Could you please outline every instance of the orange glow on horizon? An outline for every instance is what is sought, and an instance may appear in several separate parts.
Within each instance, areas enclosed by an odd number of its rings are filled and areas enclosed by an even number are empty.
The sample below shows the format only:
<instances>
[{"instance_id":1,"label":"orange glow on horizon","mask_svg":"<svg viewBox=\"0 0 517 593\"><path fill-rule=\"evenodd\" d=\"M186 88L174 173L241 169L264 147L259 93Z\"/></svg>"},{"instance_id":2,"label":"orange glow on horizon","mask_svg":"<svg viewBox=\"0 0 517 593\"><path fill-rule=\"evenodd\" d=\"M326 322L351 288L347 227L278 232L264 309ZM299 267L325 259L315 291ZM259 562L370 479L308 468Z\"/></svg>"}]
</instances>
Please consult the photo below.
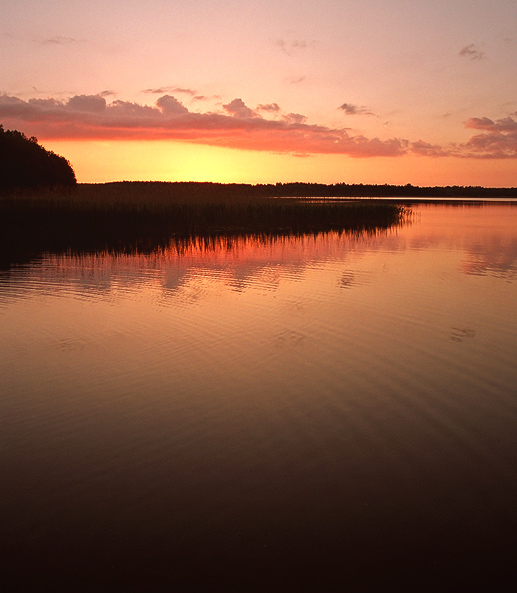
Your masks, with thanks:
<instances>
[{"instance_id":1,"label":"orange glow on horizon","mask_svg":"<svg viewBox=\"0 0 517 593\"><path fill-rule=\"evenodd\" d=\"M208 181L226 183L264 183L289 182L389 184L404 185L408 183L421 186L454 185L502 187L516 187L517 183L514 162L510 159L465 159L450 157L437 158L418 156L356 158L333 154L320 154L306 156L226 148L166 140L144 141L82 140L39 140L42 145L68 159L73 166L79 183L99 183L113 181Z\"/></svg>"}]
</instances>

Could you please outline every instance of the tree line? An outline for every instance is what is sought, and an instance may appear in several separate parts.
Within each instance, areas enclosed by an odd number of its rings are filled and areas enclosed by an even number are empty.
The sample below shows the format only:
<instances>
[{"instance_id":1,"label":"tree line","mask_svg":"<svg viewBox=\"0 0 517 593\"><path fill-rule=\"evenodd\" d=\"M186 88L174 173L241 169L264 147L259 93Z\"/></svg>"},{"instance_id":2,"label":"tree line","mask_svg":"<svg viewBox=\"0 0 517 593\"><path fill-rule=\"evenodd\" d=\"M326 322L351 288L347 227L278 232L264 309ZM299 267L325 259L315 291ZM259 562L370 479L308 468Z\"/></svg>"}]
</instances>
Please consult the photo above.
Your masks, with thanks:
<instances>
[{"instance_id":1,"label":"tree line","mask_svg":"<svg viewBox=\"0 0 517 593\"><path fill-rule=\"evenodd\" d=\"M51 187L60 186L76 186L75 172L67 159L52 152L39 145L36 136L28 137L18 130L6 130L0 123L0 191L8 191L18 189Z\"/></svg>"},{"instance_id":2,"label":"tree line","mask_svg":"<svg viewBox=\"0 0 517 593\"><path fill-rule=\"evenodd\" d=\"M135 192L166 192L177 197L194 198L228 199L232 197L267 198L271 197L328 198L384 197L401 198L488 198L517 197L517 187L495 188L476 186L440 186L422 187L409 184L403 185L350 184L344 183L328 184L304 182L265 184L226 183L208 182L145 182L123 181L121 182L111 182L103 185Z\"/></svg>"}]
</instances>

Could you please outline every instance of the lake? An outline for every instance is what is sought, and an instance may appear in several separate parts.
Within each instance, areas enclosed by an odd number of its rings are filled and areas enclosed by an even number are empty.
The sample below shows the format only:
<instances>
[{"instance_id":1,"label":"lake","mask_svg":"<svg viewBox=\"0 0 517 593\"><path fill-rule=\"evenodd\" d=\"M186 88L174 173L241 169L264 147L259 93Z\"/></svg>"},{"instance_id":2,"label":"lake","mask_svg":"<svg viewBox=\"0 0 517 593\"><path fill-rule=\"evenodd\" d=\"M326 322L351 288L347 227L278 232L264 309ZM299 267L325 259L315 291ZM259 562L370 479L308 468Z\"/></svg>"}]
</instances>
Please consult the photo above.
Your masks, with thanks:
<instances>
[{"instance_id":1,"label":"lake","mask_svg":"<svg viewBox=\"0 0 517 593\"><path fill-rule=\"evenodd\" d=\"M403 225L371 234L330 233L297 237L246 237L199 239L147 254L48 254L0 271L0 494L2 571L24 590L50 583L67 590L268 591L380 590L391 584L408 590L471 590L471 586L499 586L513 571L517 542L517 203L415 204Z\"/></svg>"}]
</instances>

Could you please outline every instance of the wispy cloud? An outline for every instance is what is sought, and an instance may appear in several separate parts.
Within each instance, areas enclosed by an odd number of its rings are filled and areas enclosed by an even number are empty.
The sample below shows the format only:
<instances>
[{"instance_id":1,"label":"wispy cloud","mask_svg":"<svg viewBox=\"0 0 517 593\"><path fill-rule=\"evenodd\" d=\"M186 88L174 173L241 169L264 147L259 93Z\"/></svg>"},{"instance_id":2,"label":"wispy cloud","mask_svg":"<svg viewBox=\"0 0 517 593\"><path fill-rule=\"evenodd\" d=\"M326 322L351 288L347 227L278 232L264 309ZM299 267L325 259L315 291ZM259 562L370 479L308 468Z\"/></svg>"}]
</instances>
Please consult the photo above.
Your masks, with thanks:
<instances>
[{"instance_id":1,"label":"wispy cloud","mask_svg":"<svg viewBox=\"0 0 517 593\"><path fill-rule=\"evenodd\" d=\"M338 109L342 110L346 115L367 115L372 116L375 114L367 108L363 106L358 106L353 104L347 103L343 103Z\"/></svg>"},{"instance_id":2,"label":"wispy cloud","mask_svg":"<svg viewBox=\"0 0 517 593\"><path fill-rule=\"evenodd\" d=\"M308 41L304 39L297 39L287 40L279 38L274 41L275 46L283 53L289 56L293 56L296 52L307 50L305 49L311 48L317 45L317 41L314 40Z\"/></svg>"},{"instance_id":3,"label":"wispy cloud","mask_svg":"<svg viewBox=\"0 0 517 593\"><path fill-rule=\"evenodd\" d=\"M290 84L298 84L304 81L307 78L304 76L295 76L291 77L289 77L285 80Z\"/></svg>"},{"instance_id":4,"label":"wispy cloud","mask_svg":"<svg viewBox=\"0 0 517 593\"><path fill-rule=\"evenodd\" d=\"M194 101L207 101L220 100L223 98L219 95L213 95L209 96L201 95L196 95L192 97L193 102Z\"/></svg>"},{"instance_id":5,"label":"wispy cloud","mask_svg":"<svg viewBox=\"0 0 517 593\"><path fill-rule=\"evenodd\" d=\"M192 96L197 95L197 91L193 90L194 89L183 88L175 86L162 86L164 87L153 88L149 88L140 92L147 94L162 94L167 93L186 94Z\"/></svg>"},{"instance_id":6,"label":"wispy cloud","mask_svg":"<svg viewBox=\"0 0 517 593\"><path fill-rule=\"evenodd\" d=\"M83 43L87 41L84 39L79 39L71 37L61 36L57 36L43 40L42 44L57 45L66 45L78 43Z\"/></svg>"},{"instance_id":7,"label":"wispy cloud","mask_svg":"<svg viewBox=\"0 0 517 593\"><path fill-rule=\"evenodd\" d=\"M464 47L459 51L459 56L465 58L472 60L479 60L484 59L485 55L478 47L476 44L470 44Z\"/></svg>"}]
</instances>

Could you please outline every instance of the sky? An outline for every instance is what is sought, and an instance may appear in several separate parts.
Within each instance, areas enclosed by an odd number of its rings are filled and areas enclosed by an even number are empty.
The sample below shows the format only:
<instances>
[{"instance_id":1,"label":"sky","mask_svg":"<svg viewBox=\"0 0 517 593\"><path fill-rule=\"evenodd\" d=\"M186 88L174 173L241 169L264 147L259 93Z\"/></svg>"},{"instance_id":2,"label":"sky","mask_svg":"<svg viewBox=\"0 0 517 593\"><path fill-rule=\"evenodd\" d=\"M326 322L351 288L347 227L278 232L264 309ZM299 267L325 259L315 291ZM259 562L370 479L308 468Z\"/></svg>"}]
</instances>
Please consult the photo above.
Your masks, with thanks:
<instances>
[{"instance_id":1,"label":"sky","mask_svg":"<svg viewBox=\"0 0 517 593\"><path fill-rule=\"evenodd\" d=\"M294 182L447 185L517 186L517 0L274 0L0 0L0 123L7 129L18 129L71 162L80 183L125 180L204 181L257 183Z\"/></svg>"}]
</instances>

